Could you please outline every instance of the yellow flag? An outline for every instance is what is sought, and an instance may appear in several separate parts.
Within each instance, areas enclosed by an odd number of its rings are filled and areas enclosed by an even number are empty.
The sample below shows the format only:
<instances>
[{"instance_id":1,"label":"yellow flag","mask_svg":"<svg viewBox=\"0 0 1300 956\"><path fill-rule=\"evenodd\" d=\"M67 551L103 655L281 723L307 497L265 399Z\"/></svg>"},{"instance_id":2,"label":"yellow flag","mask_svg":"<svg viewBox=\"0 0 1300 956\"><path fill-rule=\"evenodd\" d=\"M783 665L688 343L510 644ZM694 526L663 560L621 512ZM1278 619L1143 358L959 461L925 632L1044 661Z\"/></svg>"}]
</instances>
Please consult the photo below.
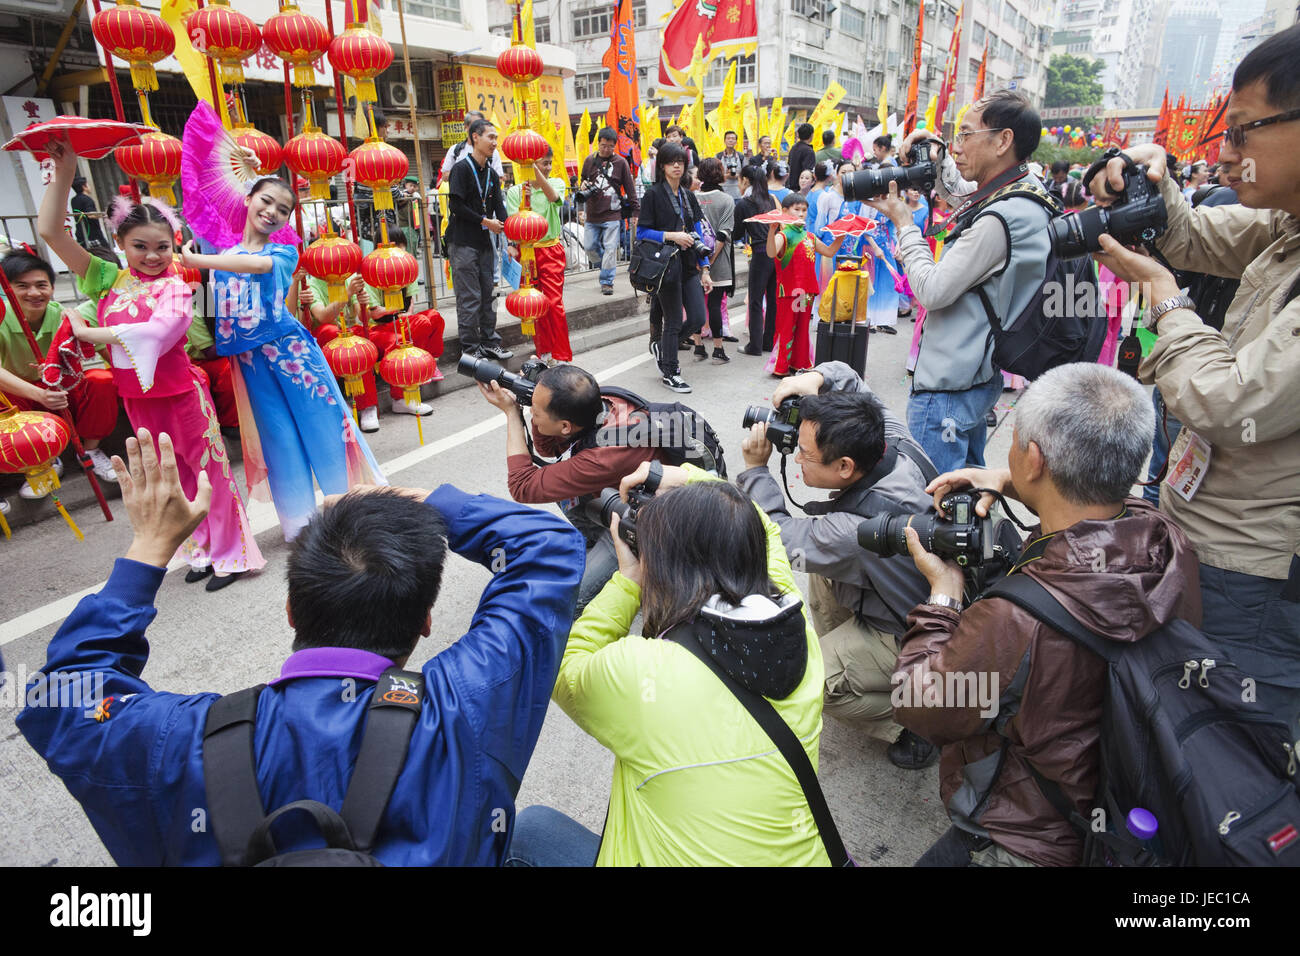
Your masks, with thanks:
<instances>
[{"instance_id":1,"label":"yellow flag","mask_svg":"<svg viewBox=\"0 0 1300 956\"><path fill-rule=\"evenodd\" d=\"M708 67L708 59L704 54L704 37L702 33L697 38L692 54L691 63L687 70L687 74L695 90L700 91L703 87L704 77Z\"/></svg>"},{"instance_id":2,"label":"yellow flag","mask_svg":"<svg viewBox=\"0 0 1300 956\"><path fill-rule=\"evenodd\" d=\"M887 86L883 83L878 105L877 115L882 132L886 131L888 118L887 95Z\"/></svg>"},{"instance_id":3,"label":"yellow flag","mask_svg":"<svg viewBox=\"0 0 1300 956\"><path fill-rule=\"evenodd\" d=\"M737 60L733 59L727 73L724 83L722 95L718 107L719 121L723 128L723 133L727 129L734 129L736 125L737 105L735 101L735 84L737 65Z\"/></svg>"},{"instance_id":4,"label":"yellow flag","mask_svg":"<svg viewBox=\"0 0 1300 956\"><path fill-rule=\"evenodd\" d=\"M555 121L548 109L544 109L541 114L540 133L547 141L553 151L553 169L557 171L565 169L567 156L566 145L566 139L560 124ZM567 127L567 121L562 125Z\"/></svg>"},{"instance_id":5,"label":"yellow flag","mask_svg":"<svg viewBox=\"0 0 1300 956\"><path fill-rule=\"evenodd\" d=\"M820 128L836 105L843 99L847 92L845 88L835 81L831 81L823 95L807 121L815 128Z\"/></svg>"},{"instance_id":6,"label":"yellow flag","mask_svg":"<svg viewBox=\"0 0 1300 956\"><path fill-rule=\"evenodd\" d=\"M937 110L937 95L932 94L924 114L924 118L927 130L936 131L935 122L935 114Z\"/></svg>"},{"instance_id":7,"label":"yellow flag","mask_svg":"<svg viewBox=\"0 0 1300 956\"><path fill-rule=\"evenodd\" d=\"M579 170L579 174L581 178L581 171L590 152L591 143L590 139L592 120L588 109L584 109L575 137L576 158Z\"/></svg>"},{"instance_id":8,"label":"yellow flag","mask_svg":"<svg viewBox=\"0 0 1300 956\"><path fill-rule=\"evenodd\" d=\"M658 136L656 132L652 131L652 123L657 128L657 107L642 104L642 119L639 129L639 145L643 159L648 156L650 146Z\"/></svg>"},{"instance_id":9,"label":"yellow flag","mask_svg":"<svg viewBox=\"0 0 1300 956\"><path fill-rule=\"evenodd\" d=\"M707 140L707 129L705 117L704 99L702 89L697 95L691 110L691 127L686 127L688 135L700 146L700 140Z\"/></svg>"},{"instance_id":10,"label":"yellow flag","mask_svg":"<svg viewBox=\"0 0 1300 956\"><path fill-rule=\"evenodd\" d=\"M768 115L765 119L766 127L759 135L769 135L775 140L784 128L785 110L783 104L783 97L777 96L771 103Z\"/></svg>"},{"instance_id":11,"label":"yellow flag","mask_svg":"<svg viewBox=\"0 0 1300 956\"><path fill-rule=\"evenodd\" d=\"M965 114L970 107L971 104L967 103L960 108L957 112L953 127L954 131L959 128Z\"/></svg>"},{"instance_id":12,"label":"yellow flag","mask_svg":"<svg viewBox=\"0 0 1300 956\"><path fill-rule=\"evenodd\" d=\"M742 123L749 150L753 153L757 153L757 143L760 136L758 113L752 93L746 92L742 97L740 106Z\"/></svg>"},{"instance_id":13,"label":"yellow flag","mask_svg":"<svg viewBox=\"0 0 1300 956\"><path fill-rule=\"evenodd\" d=\"M220 101L214 104L207 58L193 48L183 22L184 18L197 9L196 0L164 0L159 13L171 29L175 38L175 56L181 65L187 80L197 98L207 102L218 112L225 127L230 130L231 123L218 70L217 83Z\"/></svg>"},{"instance_id":14,"label":"yellow flag","mask_svg":"<svg viewBox=\"0 0 1300 956\"><path fill-rule=\"evenodd\" d=\"M525 0L521 13L521 17L523 28L523 42L527 47L536 48L533 0Z\"/></svg>"},{"instance_id":15,"label":"yellow flag","mask_svg":"<svg viewBox=\"0 0 1300 956\"><path fill-rule=\"evenodd\" d=\"M797 140L797 128L803 121L797 116L790 120L789 124L787 125L781 138L782 145L788 145L792 146Z\"/></svg>"}]
</instances>

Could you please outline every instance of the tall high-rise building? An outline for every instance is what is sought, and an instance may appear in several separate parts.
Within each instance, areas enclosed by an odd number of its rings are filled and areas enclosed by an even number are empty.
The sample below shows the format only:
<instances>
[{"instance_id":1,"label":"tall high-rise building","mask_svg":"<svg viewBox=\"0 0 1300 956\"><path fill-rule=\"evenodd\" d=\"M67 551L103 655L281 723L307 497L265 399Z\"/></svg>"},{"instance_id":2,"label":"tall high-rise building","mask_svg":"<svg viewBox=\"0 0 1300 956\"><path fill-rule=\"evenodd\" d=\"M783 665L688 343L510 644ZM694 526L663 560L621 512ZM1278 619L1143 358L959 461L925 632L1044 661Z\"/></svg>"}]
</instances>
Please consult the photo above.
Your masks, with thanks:
<instances>
[{"instance_id":1,"label":"tall high-rise building","mask_svg":"<svg viewBox=\"0 0 1300 956\"><path fill-rule=\"evenodd\" d=\"M1149 55L1151 26L1156 0L1066 0L1058 9L1052 49L1053 54L1064 53L1102 61L1105 66L1100 78L1104 90L1102 105L1109 109L1126 109L1144 105L1142 93L1143 67Z\"/></svg>"},{"instance_id":2,"label":"tall high-rise building","mask_svg":"<svg viewBox=\"0 0 1300 956\"><path fill-rule=\"evenodd\" d=\"M1163 47L1158 84L1168 86L1171 100L1183 95L1194 101L1204 100L1211 92L1214 75L1214 55L1218 42L1222 21L1217 0L1180 0L1171 7L1163 36Z\"/></svg>"}]
</instances>

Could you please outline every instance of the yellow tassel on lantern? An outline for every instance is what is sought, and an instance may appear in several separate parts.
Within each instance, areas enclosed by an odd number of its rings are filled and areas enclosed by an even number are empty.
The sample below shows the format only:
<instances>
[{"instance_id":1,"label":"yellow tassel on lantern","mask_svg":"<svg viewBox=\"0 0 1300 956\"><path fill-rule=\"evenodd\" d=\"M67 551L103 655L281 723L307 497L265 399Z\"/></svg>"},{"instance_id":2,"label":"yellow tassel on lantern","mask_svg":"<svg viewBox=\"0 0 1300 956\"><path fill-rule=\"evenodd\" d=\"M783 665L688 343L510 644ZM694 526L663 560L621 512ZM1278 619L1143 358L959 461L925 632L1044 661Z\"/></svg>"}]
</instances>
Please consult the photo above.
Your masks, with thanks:
<instances>
[{"instance_id":1,"label":"yellow tassel on lantern","mask_svg":"<svg viewBox=\"0 0 1300 956\"><path fill-rule=\"evenodd\" d=\"M293 69L293 85L297 87L312 87L316 85L316 78L314 68L310 62L304 63L296 63Z\"/></svg>"},{"instance_id":2,"label":"yellow tassel on lantern","mask_svg":"<svg viewBox=\"0 0 1300 956\"><path fill-rule=\"evenodd\" d=\"M355 94L358 104L364 103L377 102L377 94L375 84L372 78L365 78L359 79L353 78L355 86Z\"/></svg>"},{"instance_id":3,"label":"yellow tassel on lantern","mask_svg":"<svg viewBox=\"0 0 1300 956\"><path fill-rule=\"evenodd\" d=\"M243 85L245 82L245 77L243 69L242 62L238 60L226 61L222 60L220 70L222 81L225 85Z\"/></svg>"},{"instance_id":4,"label":"yellow tassel on lantern","mask_svg":"<svg viewBox=\"0 0 1300 956\"><path fill-rule=\"evenodd\" d=\"M130 69L133 85L136 90L153 91L158 90L157 76L153 64L148 62L140 62L130 64Z\"/></svg>"},{"instance_id":5,"label":"yellow tassel on lantern","mask_svg":"<svg viewBox=\"0 0 1300 956\"><path fill-rule=\"evenodd\" d=\"M0 512L0 531L2 531L5 538L8 539L12 537L11 530L2 512Z\"/></svg>"},{"instance_id":6,"label":"yellow tassel on lantern","mask_svg":"<svg viewBox=\"0 0 1300 956\"><path fill-rule=\"evenodd\" d=\"M398 289L385 289L383 296L384 307L386 311L400 311L404 306L404 296L402 290Z\"/></svg>"},{"instance_id":7,"label":"yellow tassel on lantern","mask_svg":"<svg viewBox=\"0 0 1300 956\"><path fill-rule=\"evenodd\" d=\"M172 207L176 207L177 203L174 191L170 184L160 184L150 183L148 187L151 197L167 204Z\"/></svg>"},{"instance_id":8,"label":"yellow tassel on lantern","mask_svg":"<svg viewBox=\"0 0 1300 956\"><path fill-rule=\"evenodd\" d=\"M520 328L523 335L530 336L535 336L534 320L530 318L526 318L521 320Z\"/></svg>"},{"instance_id":9,"label":"yellow tassel on lantern","mask_svg":"<svg viewBox=\"0 0 1300 956\"><path fill-rule=\"evenodd\" d=\"M375 188L373 191L373 205L376 210L389 210L394 209L392 194L391 189L387 188Z\"/></svg>"},{"instance_id":10,"label":"yellow tassel on lantern","mask_svg":"<svg viewBox=\"0 0 1300 956\"><path fill-rule=\"evenodd\" d=\"M327 300L331 304L347 301L348 295L346 287L343 281L327 281Z\"/></svg>"},{"instance_id":11,"label":"yellow tassel on lantern","mask_svg":"<svg viewBox=\"0 0 1300 956\"><path fill-rule=\"evenodd\" d=\"M83 533L74 521L61 502L55 497L54 502L56 508L75 535L78 540L85 541Z\"/></svg>"}]
</instances>

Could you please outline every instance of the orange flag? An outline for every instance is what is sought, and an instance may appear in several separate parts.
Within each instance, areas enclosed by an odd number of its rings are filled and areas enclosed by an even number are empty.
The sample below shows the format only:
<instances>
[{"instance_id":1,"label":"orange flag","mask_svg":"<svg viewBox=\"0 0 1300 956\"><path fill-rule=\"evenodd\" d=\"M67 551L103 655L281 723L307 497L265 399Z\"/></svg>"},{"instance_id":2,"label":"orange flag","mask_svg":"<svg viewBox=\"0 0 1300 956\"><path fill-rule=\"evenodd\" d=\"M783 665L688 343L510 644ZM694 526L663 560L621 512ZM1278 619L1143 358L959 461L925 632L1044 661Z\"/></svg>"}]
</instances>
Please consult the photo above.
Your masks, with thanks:
<instances>
[{"instance_id":1,"label":"orange flag","mask_svg":"<svg viewBox=\"0 0 1300 956\"><path fill-rule=\"evenodd\" d=\"M919 77L922 61L922 45L925 11L924 0L920 0L917 26L914 43L912 72L909 81L904 117L904 136L910 134L915 128L918 116Z\"/></svg>"},{"instance_id":2,"label":"orange flag","mask_svg":"<svg viewBox=\"0 0 1300 956\"><path fill-rule=\"evenodd\" d=\"M976 102L983 97L985 87L988 52L988 44L986 39L985 45L975 81L972 102Z\"/></svg>"},{"instance_id":3,"label":"orange flag","mask_svg":"<svg viewBox=\"0 0 1300 956\"><path fill-rule=\"evenodd\" d=\"M640 149L640 129L641 117L634 33L632 0L617 0L611 28L610 45L601 62L610 72L603 91L610 100L605 123L618 133L617 152L626 159L634 172L639 168L641 162Z\"/></svg>"}]
</instances>

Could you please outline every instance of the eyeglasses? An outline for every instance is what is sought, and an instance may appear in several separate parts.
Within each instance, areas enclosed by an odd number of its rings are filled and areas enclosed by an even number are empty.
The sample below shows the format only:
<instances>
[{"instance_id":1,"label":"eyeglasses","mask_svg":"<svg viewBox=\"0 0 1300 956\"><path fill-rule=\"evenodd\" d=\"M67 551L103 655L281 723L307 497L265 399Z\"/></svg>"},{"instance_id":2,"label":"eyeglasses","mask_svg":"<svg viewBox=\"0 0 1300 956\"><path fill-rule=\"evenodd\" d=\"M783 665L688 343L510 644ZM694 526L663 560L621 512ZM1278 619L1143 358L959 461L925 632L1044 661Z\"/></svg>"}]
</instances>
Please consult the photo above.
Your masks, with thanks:
<instances>
[{"instance_id":1,"label":"eyeglasses","mask_svg":"<svg viewBox=\"0 0 1300 956\"><path fill-rule=\"evenodd\" d=\"M1300 109L1294 109L1278 114L1251 122L1228 127L1223 131L1222 138L1224 143L1234 148L1240 148L1246 144L1246 131L1278 123L1300 119Z\"/></svg>"},{"instance_id":2,"label":"eyeglasses","mask_svg":"<svg viewBox=\"0 0 1300 956\"><path fill-rule=\"evenodd\" d=\"M979 133L992 132L999 132L1007 128L988 128L984 129L958 132L953 136L953 143L957 145L962 145L969 136Z\"/></svg>"}]
</instances>

